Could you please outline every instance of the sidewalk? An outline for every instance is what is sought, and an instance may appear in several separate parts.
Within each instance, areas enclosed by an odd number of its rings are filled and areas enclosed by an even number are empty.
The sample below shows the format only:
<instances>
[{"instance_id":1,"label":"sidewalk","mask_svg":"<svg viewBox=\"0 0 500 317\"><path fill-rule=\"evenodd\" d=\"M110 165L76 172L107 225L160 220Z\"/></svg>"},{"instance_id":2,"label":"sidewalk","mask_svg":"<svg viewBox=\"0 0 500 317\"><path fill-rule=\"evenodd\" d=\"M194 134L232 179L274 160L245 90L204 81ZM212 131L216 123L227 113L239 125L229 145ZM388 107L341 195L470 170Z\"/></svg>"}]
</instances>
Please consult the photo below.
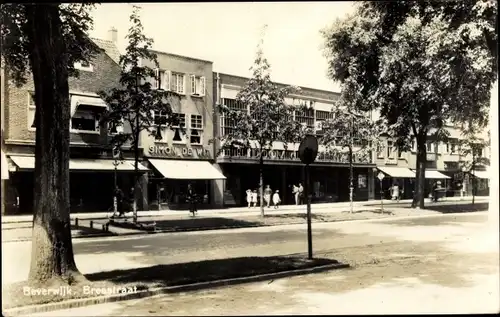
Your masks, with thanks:
<instances>
[{"instance_id":1,"label":"sidewalk","mask_svg":"<svg viewBox=\"0 0 500 317\"><path fill-rule=\"evenodd\" d=\"M260 214L260 208L235 207L220 209L211 209L199 210L199 216L222 216L228 214L236 216L240 216ZM313 212L337 212L349 210L350 202L336 202L334 203L324 203L312 204L311 208ZM189 212L186 210L151 210L147 211L138 211L138 217L152 217L176 215L185 215ZM265 208L265 212L269 211L271 214L290 213L299 213L306 212L306 205L287 205L279 207L279 211L272 208ZM113 214L110 212L89 212L87 213L74 213L70 215L71 219L105 219ZM32 222L32 215L1 215L2 224L13 223L21 223ZM380 207L380 200L373 200L369 201L357 201L353 202L355 211L364 210L369 210ZM455 202L466 203L471 203L472 197L464 197L462 201L459 197L448 197L444 200L442 200L437 204L457 203ZM393 205L400 207L408 207L412 200L402 200L399 202L388 200L383 201L384 206ZM480 196L482 197L475 197L475 202L488 202L490 197ZM426 205L436 205L427 200Z\"/></svg>"},{"instance_id":2,"label":"sidewalk","mask_svg":"<svg viewBox=\"0 0 500 317\"><path fill-rule=\"evenodd\" d=\"M146 227L140 228L133 224L130 217L117 219L117 224L109 224L108 231L100 228L103 224L107 223L108 219L95 220L79 219L76 227L72 218L72 237L77 238L82 238L104 236L117 236L140 235L151 233L197 231L220 229L230 229L275 226L306 223L305 208L292 210L265 209L265 218L260 217L260 209L256 209L250 212L228 212L215 214L209 213L201 213L193 217L185 212L181 213L173 213L141 217L139 223ZM384 213L380 213L380 206L355 206L352 214L348 212L349 207L325 208L313 209L311 216L313 223L364 220L371 219L417 215L419 216L435 214L472 212L484 209L485 202L477 202L474 206L468 202L457 202L450 201L434 203L428 207L433 209L416 210L409 208L410 204L388 204L384 208ZM2 242L14 242L31 240L31 223L27 222L19 223L2 223ZM90 221L94 221L94 228L90 228Z\"/></svg>"}]
</instances>

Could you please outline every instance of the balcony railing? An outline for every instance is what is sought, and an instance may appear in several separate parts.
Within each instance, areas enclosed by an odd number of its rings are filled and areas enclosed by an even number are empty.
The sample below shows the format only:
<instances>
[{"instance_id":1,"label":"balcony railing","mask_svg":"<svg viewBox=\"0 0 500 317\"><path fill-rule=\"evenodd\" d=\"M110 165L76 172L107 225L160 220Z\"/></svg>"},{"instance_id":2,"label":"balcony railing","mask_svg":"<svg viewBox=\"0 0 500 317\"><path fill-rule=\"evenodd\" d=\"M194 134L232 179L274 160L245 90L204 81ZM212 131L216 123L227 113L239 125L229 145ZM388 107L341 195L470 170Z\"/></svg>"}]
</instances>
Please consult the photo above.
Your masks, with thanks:
<instances>
[{"instance_id":1,"label":"balcony railing","mask_svg":"<svg viewBox=\"0 0 500 317\"><path fill-rule=\"evenodd\" d=\"M426 160L429 161L436 161L437 157L436 153L427 153L426 156Z\"/></svg>"},{"instance_id":2,"label":"balcony railing","mask_svg":"<svg viewBox=\"0 0 500 317\"><path fill-rule=\"evenodd\" d=\"M234 149L230 150L228 149L223 151L219 157L222 158L229 158L249 160L256 160L260 157L260 153L259 149ZM262 155L265 160L294 161L300 161L298 154L298 151L292 150L263 150ZM349 164L349 157L347 153L333 153L319 152L315 162L321 163L321 162ZM353 163L358 164L372 164L372 156L369 152L367 155L363 155L353 154Z\"/></svg>"},{"instance_id":3,"label":"balcony railing","mask_svg":"<svg viewBox=\"0 0 500 317\"><path fill-rule=\"evenodd\" d=\"M442 155L442 158L444 162L459 162L460 157L458 153L447 153Z\"/></svg>"}]
</instances>

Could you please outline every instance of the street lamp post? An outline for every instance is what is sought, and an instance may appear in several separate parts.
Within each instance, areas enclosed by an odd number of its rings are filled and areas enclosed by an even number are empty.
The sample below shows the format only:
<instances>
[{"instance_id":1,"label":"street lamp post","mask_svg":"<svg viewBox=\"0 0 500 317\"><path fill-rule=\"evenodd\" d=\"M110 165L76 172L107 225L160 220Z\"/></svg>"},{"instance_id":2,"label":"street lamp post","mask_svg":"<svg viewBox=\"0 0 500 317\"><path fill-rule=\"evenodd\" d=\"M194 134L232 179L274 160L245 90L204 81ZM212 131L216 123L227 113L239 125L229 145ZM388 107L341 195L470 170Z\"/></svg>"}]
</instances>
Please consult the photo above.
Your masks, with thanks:
<instances>
[{"instance_id":1,"label":"street lamp post","mask_svg":"<svg viewBox=\"0 0 500 317\"><path fill-rule=\"evenodd\" d=\"M115 146L113 149L113 157L114 159L113 163L114 167L114 181L113 198L114 216L118 212L117 207L117 180L117 168L120 163L121 165L121 152L119 148L120 147Z\"/></svg>"}]
</instances>

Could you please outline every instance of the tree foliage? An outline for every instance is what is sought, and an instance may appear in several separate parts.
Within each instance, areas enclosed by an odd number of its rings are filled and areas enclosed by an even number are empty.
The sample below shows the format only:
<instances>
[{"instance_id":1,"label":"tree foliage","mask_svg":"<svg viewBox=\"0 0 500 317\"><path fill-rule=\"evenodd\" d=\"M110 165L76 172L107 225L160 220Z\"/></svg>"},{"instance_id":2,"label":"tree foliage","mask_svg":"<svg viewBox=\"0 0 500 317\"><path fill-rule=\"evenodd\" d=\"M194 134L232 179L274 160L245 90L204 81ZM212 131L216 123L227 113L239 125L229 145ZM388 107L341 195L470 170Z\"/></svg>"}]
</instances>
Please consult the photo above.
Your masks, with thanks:
<instances>
[{"instance_id":1,"label":"tree foliage","mask_svg":"<svg viewBox=\"0 0 500 317\"><path fill-rule=\"evenodd\" d=\"M30 60L30 56L34 49L29 28L27 21L26 11L30 4L7 3L0 6L0 16L2 23L0 27L1 32L2 60L8 66L7 69L9 78L16 84L20 86L26 83L32 71L32 66ZM74 67L74 62L88 61L99 52L99 48L88 36L88 31L92 29L93 23L91 12L95 5L94 3L66 3L62 4L54 4L58 9L61 22L61 29L63 40L66 45L68 60L68 69L70 76L78 76L78 72Z\"/></svg>"},{"instance_id":2,"label":"tree foliage","mask_svg":"<svg viewBox=\"0 0 500 317\"><path fill-rule=\"evenodd\" d=\"M2 60L9 78L19 87L28 82L30 72L33 78L36 110L35 117L37 122L36 127L34 185L33 231L32 252L29 280L35 283L46 282L50 280L63 281L69 283L84 279L77 269L74 259L71 236L69 211L70 207L69 192L69 132L70 110L68 77L77 73L73 66L75 61L87 61L98 51L96 46L91 42L86 33L93 26L89 11L93 4L71 4L41 3L39 4L2 4L0 10L2 23L1 30Z\"/></svg>"},{"instance_id":3,"label":"tree foliage","mask_svg":"<svg viewBox=\"0 0 500 317\"><path fill-rule=\"evenodd\" d=\"M350 176L349 179L349 184L351 208L351 214L353 207L354 182L353 167L354 163L360 163L371 162L372 153L380 147L380 137L383 133L382 126L373 121L368 112L351 107L342 106L343 103L339 103L332 109L331 118L322 122L322 128L323 134L320 139L320 143L326 146L327 152L338 154L345 153L346 148L348 152ZM344 94L341 97L341 102L348 98L343 98Z\"/></svg>"},{"instance_id":4,"label":"tree foliage","mask_svg":"<svg viewBox=\"0 0 500 317\"><path fill-rule=\"evenodd\" d=\"M251 68L253 75L239 92L236 97L236 102L243 106L244 110L235 109L223 104L218 105L219 112L234 128L228 133L217 137L220 144L219 153L225 150L237 148L244 149L249 149L253 146L257 147L260 151L259 163L260 167L260 184L261 212L263 216L263 191L262 168L264 162L262 154L264 150L272 149L274 142L283 142L286 149L289 143L298 143L304 134L303 126L293 119L294 111L300 111L301 108L286 104L285 99L290 93L297 92L298 88L289 86L285 87L280 87L271 80L270 73L270 66L263 54L261 46L259 46L254 64Z\"/></svg>"},{"instance_id":5,"label":"tree foliage","mask_svg":"<svg viewBox=\"0 0 500 317\"><path fill-rule=\"evenodd\" d=\"M179 101L179 97L176 93L166 90L157 89L155 82L159 80L157 55L151 51L153 40L144 35L144 30L139 15L140 11L139 7L135 6L129 20L132 25L127 36L128 42L125 54L121 56L119 61L121 69L120 80L120 86L107 91L102 91L98 93L107 104L109 108L102 118L113 130L121 128L121 132L113 135L111 141L112 145L121 148L126 144L130 144L134 150L135 158L135 199L139 197L138 184L139 145L141 132L146 131L157 138L162 128L170 127L174 124L178 124L179 119L172 111L172 104ZM162 113L162 121L155 121L155 114ZM155 68L149 67L146 62L152 62ZM134 216L136 219L136 207L134 203Z\"/></svg>"},{"instance_id":6,"label":"tree foliage","mask_svg":"<svg viewBox=\"0 0 500 317\"><path fill-rule=\"evenodd\" d=\"M427 1L411 2L361 2L354 15L335 22L333 26L322 31L325 41L325 53L328 60L330 77L341 82L344 90L352 92L349 96L351 105L360 109L378 109L388 128L388 132L402 150L407 150L413 140L417 140L417 187L414 203L420 201L420 207L424 207L423 190L426 151L425 144L428 136L444 140L448 134L445 128L446 121L463 122L465 117L483 128L487 123L490 88L496 77L497 36L495 32L496 26L497 5L495 1L477 0L478 1L444 2Z\"/></svg>"}]
</instances>

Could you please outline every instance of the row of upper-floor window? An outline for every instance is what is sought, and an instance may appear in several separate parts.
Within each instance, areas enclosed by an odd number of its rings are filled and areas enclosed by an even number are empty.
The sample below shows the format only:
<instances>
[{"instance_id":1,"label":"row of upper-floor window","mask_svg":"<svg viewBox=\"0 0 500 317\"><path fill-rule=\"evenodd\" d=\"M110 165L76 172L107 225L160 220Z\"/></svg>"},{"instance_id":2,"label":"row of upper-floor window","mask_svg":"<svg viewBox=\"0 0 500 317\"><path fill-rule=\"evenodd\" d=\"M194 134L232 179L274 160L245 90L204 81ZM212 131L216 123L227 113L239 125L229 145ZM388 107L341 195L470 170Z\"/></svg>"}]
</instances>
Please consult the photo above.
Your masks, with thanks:
<instances>
[{"instance_id":1,"label":"row of upper-floor window","mask_svg":"<svg viewBox=\"0 0 500 317\"><path fill-rule=\"evenodd\" d=\"M203 76L198 76L194 74L188 74L177 72L173 72L169 70L155 69L155 76L147 79L154 89L160 89L174 92L181 95L185 95L187 90L186 87L188 84L189 89L188 93L192 96L202 97L206 95L206 78ZM187 79L190 81L187 84Z\"/></svg>"},{"instance_id":2,"label":"row of upper-floor window","mask_svg":"<svg viewBox=\"0 0 500 317\"><path fill-rule=\"evenodd\" d=\"M174 113L173 115L177 116L179 123L172 126L174 132L173 141L177 143L186 143L188 139L191 144L202 144L203 138L203 132L204 126L203 115L198 114ZM76 133L81 133L100 134L100 118L105 108L89 104L79 104L70 120L70 131ZM33 92L28 92L28 130L36 130L35 117L35 105ZM167 116L167 112L155 111L153 117L154 126L160 125ZM123 123L118 125L112 126L108 125L107 130L110 135L117 133L123 132ZM163 138L167 135L163 133Z\"/></svg>"},{"instance_id":3,"label":"row of upper-floor window","mask_svg":"<svg viewBox=\"0 0 500 317\"><path fill-rule=\"evenodd\" d=\"M446 154L459 155L461 150L458 139L450 139L446 142L429 141L425 144L426 150L428 154ZM377 151L377 156L380 158L401 158L405 152L401 150L396 146L395 142L388 140L385 145L381 145ZM416 152L417 150L416 142L412 140L411 148L411 152ZM482 157L484 153L483 149L478 149L476 156Z\"/></svg>"},{"instance_id":4,"label":"row of upper-floor window","mask_svg":"<svg viewBox=\"0 0 500 317\"><path fill-rule=\"evenodd\" d=\"M199 76L194 74L190 74L162 69L156 68L158 69L154 69L155 75L154 77L147 78L146 81L149 82L154 89L160 89L174 92L181 95L188 93L192 96L201 97L205 96L206 92L206 78L203 76ZM76 68L82 71L93 72L93 65L88 62L79 62L74 64ZM189 85L189 91L186 89Z\"/></svg>"}]
</instances>

